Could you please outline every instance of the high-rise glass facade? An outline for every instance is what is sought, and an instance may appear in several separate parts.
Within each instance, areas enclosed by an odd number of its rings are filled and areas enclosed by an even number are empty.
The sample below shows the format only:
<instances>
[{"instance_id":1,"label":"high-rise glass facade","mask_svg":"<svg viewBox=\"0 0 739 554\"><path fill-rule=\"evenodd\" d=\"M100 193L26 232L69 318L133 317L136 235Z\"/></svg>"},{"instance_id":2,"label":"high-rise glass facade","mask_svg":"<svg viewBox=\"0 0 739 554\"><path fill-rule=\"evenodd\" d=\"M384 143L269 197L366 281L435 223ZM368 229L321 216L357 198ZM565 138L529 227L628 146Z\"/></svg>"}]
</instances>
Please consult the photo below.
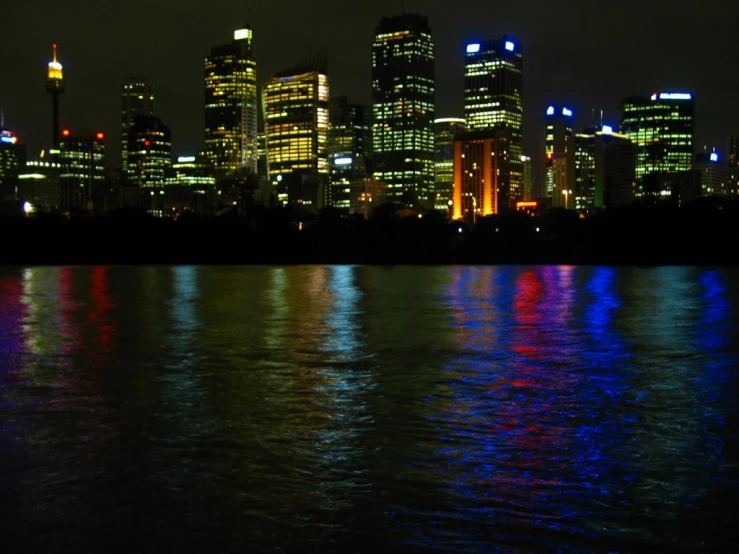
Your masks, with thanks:
<instances>
[{"instance_id":1,"label":"high-rise glass facade","mask_svg":"<svg viewBox=\"0 0 739 554\"><path fill-rule=\"evenodd\" d=\"M729 172L729 180L730 194L736 195L739 194L739 135L730 137L729 142L728 160Z\"/></svg>"},{"instance_id":2,"label":"high-rise glass facade","mask_svg":"<svg viewBox=\"0 0 739 554\"><path fill-rule=\"evenodd\" d=\"M156 117L141 115L136 115L127 134L127 176L129 182L141 187L155 187L164 185L168 171L171 167L171 150L172 146L170 129Z\"/></svg>"},{"instance_id":3,"label":"high-rise glass facade","mask_svg":"<svg viewBox=\"0 0 739 554\"><path fill-rule=\"evenodd\" d=\"M694 156L694 96L689 93L662 92L648 96L633 96L624 100L622 106L622 132L629 137L636 147L636 174L638 185L637 197L651 197L655 198L670 197L673 192L658 185L657 174L691 170Z\"/></svg>"},{"instance_id":4,"label":"high-rise glass facade","mask_svg":"<svg viewBox=\"0 0 739 554\"><path fill-rule=\"evenodd\" d=\"M477 133L487 131L500 133L505 132L510 151L505 154L505 163L500 163L501 177L500 185L506 187L510 206L500 206L501 209L511 208L524 197L523 184L523 60L521 45L505 35L503 38L467 44L465 56L465 118L468 131Z\"/></svg>"},{"instance_id":5,"label":"high-rise glass facade","mask_svg":"<svg viewBox=\"0 0 739 554\"><path fill-rule=\"evenodd\" d=\"M576 176L576 169L575 138L573 132L573 111L566 107L558 108L550 105L546 111L545 124L545 173L546 195L552 207L563 207L567 209L574 209L576 202L575 194Z\"/></svg>"},{"instance_id":6,"label":"high-rise glass facade","mask_svg":"<svg viewBox=\"0 0 739 554\"><path fill-rule=\"evenodd\" d=\"M330 188L331 194L330 201L332 206L343 209L351 209L351 182L366 182L371 162L371 107L363 105L350 103L347 97L338 96L330 99L329 112L328 155L330 167Z\"/></svg>"},{"instance_id":7,"label":"high-rise glass facade","mask_svg":"<svg viewBox=\"0 0 739 554\"><path fill-rule=\"evenodd\" d=\"M205 62L205 156L219 174L223 175L243 168L257 173L258 147L257 124L258 105L257 82L257 67L254 55L252 29L247 27L234 31L233 43L213 47Z\"/></svg>"},{"instance_id":8,"label":"high-rise glass facade","mask_svg":"<svg viewBox=\"0 0 739 554\"><path fill-rule=\"evenodd\" d=\"M454 179L454 145L456 138L465 131L465 120L458 118L441 118L434 121L435 148L435 175L434 206L436 210L448 211L452 200Z\"/></svg>"},{"instance_id":9,"label":"high-rise glass facade","mask_svg":"<svg viewBox=\"0 0 739 554\"><path fill-rule=\"evenodd\" d=\"M105 184L105 135L101 132L76 134L66 129L61 132L59 161L60 165L60 205L63 210L91 210L93 195Z\"/></svg>"},{"instance_id":10,"label":"high-rise glass facade","mask_svg":"<svg viewBox=\"0 0 739 554\"><path fill-rule=\"evenodd\" d=\"M435 158L433 130L435 91L434 46L427 16L414 14L382 18L376 29L372 50L373 125L372 129L374 178L387 184L387 197L389 201L400 202L411 207L418 205L433 207L434 167Z\"/></svg>"},{"instance_id":11,"label":"high-rise glass facade","mask_svg":"<svg viewBox=\"0 0 739 554\"><path fill-rule=\"evenodd\" d=\"M324 63L299 66L278 74L267 81L264 88L265 141L269 168L269 177L277 186L279 199L284 203L300 204L315 207L324 207L327 193L328 172L329 84Z\"/></svg>"},{"instance_id":12,"label":"high-rise glass facade","mask_svg":"<svg viewBox=\"0 0 739 554\"><path fill-rule=\"evenodd\" d=\"M135 78L125 81L121 88L121 166L123 174L126 175L128 168L128 134L129 130L133 124L135 117L140 115L152 117L155 113L155 99L154 86L148 80Z\"/></svg>"}]
</instances>

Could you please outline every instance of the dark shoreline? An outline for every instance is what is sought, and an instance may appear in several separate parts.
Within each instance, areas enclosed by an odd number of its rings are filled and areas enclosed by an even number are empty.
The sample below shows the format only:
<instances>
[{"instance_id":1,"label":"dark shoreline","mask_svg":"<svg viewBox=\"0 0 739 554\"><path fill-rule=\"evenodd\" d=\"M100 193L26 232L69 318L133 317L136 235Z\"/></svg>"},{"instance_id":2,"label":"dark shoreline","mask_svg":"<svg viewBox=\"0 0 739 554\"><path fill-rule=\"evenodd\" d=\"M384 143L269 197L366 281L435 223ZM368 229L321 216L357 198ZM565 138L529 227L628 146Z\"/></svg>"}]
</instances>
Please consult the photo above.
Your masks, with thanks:
<instances>
[{"instance_id":1,"label":"dark shoreline","mask_svg":"<svg viewBox=\"0 0 739 554\"><path fill-rule=\"evenodd\" d=\"M572 212L553 210L540 218L517 213L479 218L474 226L452 220L437 212L410 215L388 209L367 221L328 211L316 216L301 214L289 209L266 209L247 218L234 213L206 218L190 214L177 220L156 218L137 211L114 213L105 216L45 214L0 217L0 265L344 265L498 265L739 266L739 200L705 198L681 208L662 206L650 208L637 205L606 211L585 219Z\"/></svg>"}]
</instances>

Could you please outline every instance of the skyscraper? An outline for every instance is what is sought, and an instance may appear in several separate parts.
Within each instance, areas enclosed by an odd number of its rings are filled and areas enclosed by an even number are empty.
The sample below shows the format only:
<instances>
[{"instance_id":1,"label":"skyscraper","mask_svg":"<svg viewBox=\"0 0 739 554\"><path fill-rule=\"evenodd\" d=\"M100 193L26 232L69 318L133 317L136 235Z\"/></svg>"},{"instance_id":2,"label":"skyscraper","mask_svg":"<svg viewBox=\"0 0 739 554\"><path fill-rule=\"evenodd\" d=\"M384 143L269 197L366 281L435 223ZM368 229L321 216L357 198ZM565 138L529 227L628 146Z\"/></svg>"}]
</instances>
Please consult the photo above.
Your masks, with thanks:
<instances>
[{"instance_id":1,"label":"skyscraper","mask_svg":"<svg viewBox=\"0 0 739 554\"><path fill-rule=\"evenodd\" d=\"M127 175L128 165L128 132L133 124L135 117L140 115L144 116L153 117L155 113L155 101L154 88L152 84L146 80L142 79L131 79L123 83L121 90L121 164L123 175Z\"/></svg>"},{"instance_id":2,"label":"skyscraper","mask_svg":"<svg viewBox=\"0 0 739 554\"><path fill-rule=\"evenodd\" d=\"M636 147L636 174L639 187L636 195L641 198L658 199L671 196L672 192L659 186L658 174L692 170L694 154L694 96L688 93L663 92L646 97L634 96L624 99L622 107L623 114L622 132L629 137Z\"/></svg>"},{"instance_id":3,"label":"skyscraper","mask_svg":"<svg viewBox=\"0 0 739 554\"><path fill-rule=\"evenodd\" d=\"M501 133L496 136L491 136L480 133L467 133L454 142L454 164L453 219L469 218L474 224L478 215L484 216L501 213L501 205L509 205L508 190L499 186L500 164L507 162L502 153L510 148L506 133Z\"/></svg>"},{"instance_id":4,"label":"skyscraper","mask_svg":"<svg viewBox=\"0 0 739 554\"><path fill-rule=\"evenodd\" d=\"M324 60L302 65L280 73L268 80L264 88L265 139L269 166L269 178L277 185L279 201L321 209L326 203L329 168L328 156L329 100L329 87Z\"/></svg>"},{"instance_id":5,"label":"skyscraper","mask_svg":"<svg viewBox=\"0 0 739 554\"><path fill-rule=\"evenodd\" d=\"M127 181L140 187L154 187L164 185L167 172L171 166L171 133L169 128L157 117L142 115L137 115L133 119L127 135Z\"/></svg>"},{"instance_id":6,"label":"skyscraper","mask_svg":"<svg viewBox=\"0 0 739 554\"><path fill-rule=\"evenodd\" d=\"M102 132L73 134L70 130L66 129L61 132L59 163L60 171L61 208L66 211L75 209L86 210L91 210L93 197L105 182L105 136Z\"/></svg>"},{"instance_id":7,"label":"skyscraper","mask_svg":"<svg viewBox=\"0 0 739 554\"><path fill-rule=\"evenodd\" d=\"M247 27L234 31L233 43L213 47L205 62L205 155L218 173L224 174L245 168L256 173L258 156L257 118L258 106L256 62L253 49L253 36L251 28Z\"/></svg>"},{"instance_id":8,"label":"skyscraper","mask_svg":"<svg viewBox=\"0 0 739 554\"><path fill-rule=\"evenodd\" d=\"M442 118L434 120L435 150L435 187L434 194L435 198L434 207L438 210L446 211L450 209L449 203L452 199L454 179L454 144L457 137L465 131L465 120L458 118Z\"/></svg>"},{"instance_id":9,"label":"skyscraper","mask_svg":"<svg viewBox=\"0 0 739 554\"><path fill-rule=\"evenodd\" d=\"M46 85L46 90L52 95L52 140L51 145L53 149L58 149L60 140L59 105L59 101L60 95L65 91L65 84L63 76L63 67L57 58L57 45L53 43L53 57L52 61L48 63L48 67Z\"/></svg>"},{"instance_id":10,"label":"skyscraper","mask_svg":"<svg viewBox=\"0 0 739 554\"><path fill-rule=\"evenodd\" d=\"M376 29L372 50L373 125L372 130L374 175L376 180L387 183L387 196L389 201L402 202L409 206L420 204L432 208L434 179L434 135L433 130L435 91L434 46L427 17L414 14L382 18Z\"/></svg>"},{"instance_id":11,"label":"skyscraper","mask_svg":"<svg viewBox=\"0 0 739 554\"><path fill-rule=\"evenodd\" d=\"M701 191L701 196L726 196L731 194L730 176L730 169L728 164L724 162L720 154L714 149L713 151L700 153L695 155L694 170L700 171Z\"/></svg>"},{"instance_id":12,"label":"skyscraper","mask_svg":"<svg viewBox=\"0 0 739 554\"><path fill-rule=\"evenodd\" d=\"M350 194L346 192L352 182L358 181L365 182L368 176L371 154L371 108L365 105L349 103L348 98L344 96L339 96L330 98L329 107L328 153L330 169L330 204L335 207L346 208L350 207Z\"/></svg>"},{"instance_id":13,"label":"skyscraper","mask_svg":"<svg viewBox=\"0 0 739 554\"><path fill-rule=\"evenodd\" d=\"M506 159L499 162L500 186L505 187L509 205L499 206L501 210L514 207L516 201L523 199L523 168L522 164L523 148L523 61L521 45L505 36L499 39L471 43L467 45L465 59L465 118L468 131L478 133L479 137L485 132L499 136L505 133L510 150L502 153Z\"/></svg>"},{"instance_id":14,"label":"skyscraper","mask_svg":"<svg viewBox=\"0 0 739 554\"><path fill-rule=\"evenodd\" d=\"M736 195L739 194L739 135L730 137L729 142L728 162L729 170L730 194Z\"/></svg>"},{"instance_id":15,"label":"skyscraper","mask_svg":"<svg viewBox=\"0 0 739 554\"><path fill-rule=\"evenodd\" d=\"M557 108L550 105L546 112L545 123L545 172L546 196L551 202L551 207L563 207L567 209L574 209L575 205L576 166L575 161L575 138L573 134L573 111L567 107Z\"/></svg>"}]
</instances>

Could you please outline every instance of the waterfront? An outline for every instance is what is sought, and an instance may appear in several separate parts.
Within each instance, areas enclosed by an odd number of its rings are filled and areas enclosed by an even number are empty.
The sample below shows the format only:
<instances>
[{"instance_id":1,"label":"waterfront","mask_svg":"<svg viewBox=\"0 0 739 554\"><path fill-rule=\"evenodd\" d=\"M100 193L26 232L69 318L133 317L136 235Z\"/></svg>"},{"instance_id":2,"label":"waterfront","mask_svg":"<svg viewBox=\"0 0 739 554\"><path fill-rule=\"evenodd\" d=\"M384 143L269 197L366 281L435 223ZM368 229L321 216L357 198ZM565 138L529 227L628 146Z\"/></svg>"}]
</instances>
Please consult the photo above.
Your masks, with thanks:
<instances>
[{"instance_id":1,"label":"waterfront","mask_svg":"<svg viewBox=\"0 0 739 554\"><path fill-rule=\"evenodd\" d=\"M10 552L201 551L328 552L454 550L462 552L731 552L735 547L735 501L739 476L739 375L739 271L733 269L568 267L182 267L0 268L0 455L1 523Z\"/></svg>"}]
</instances>

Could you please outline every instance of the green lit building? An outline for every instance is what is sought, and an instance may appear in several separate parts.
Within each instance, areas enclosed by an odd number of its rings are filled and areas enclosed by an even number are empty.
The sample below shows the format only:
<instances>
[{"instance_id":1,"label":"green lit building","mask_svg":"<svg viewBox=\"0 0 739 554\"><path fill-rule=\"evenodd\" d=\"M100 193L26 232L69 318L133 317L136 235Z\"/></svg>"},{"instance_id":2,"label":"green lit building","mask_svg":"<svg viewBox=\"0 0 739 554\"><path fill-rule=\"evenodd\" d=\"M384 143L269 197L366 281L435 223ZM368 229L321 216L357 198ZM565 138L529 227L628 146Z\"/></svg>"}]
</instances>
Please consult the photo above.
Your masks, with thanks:
<instances>
[{"instance_id":1,"label":"green lit building","mask_svg":"<svg viewBox=\"0 0 739 554\"><path fill-rule=\"evenodd\" d=\"M454 177L454 143L457 137L465 131L465 120L460 118L441 118L434 121L435 150L435 193L434 208L445 212L450 210L453 193Z\"/></svg>"},{"instance_id":2,"label":"green lit building","mask_svg":"<svg viewBox=\"0 0 739 554\"><path fill-rule=\"evenodd\" d=\"M293 204L312 209L320 209L327 205L329 168L328 153L329 109L329 84L324 61L301 65L275 75L266 82L263 93L265 136L269 173L269 178L277 189L279 201L284 204Z\"/></svg>"},{"instance_id":3,"label":"green lit building","mask_svg":"<svg viewBox=\"0 0 739 554\"><path fill-rule=\"evenodd\" d=\"M648 200L668 199L672 194L671 190L660 186L659 174L690 171L693 165L694 149L694 96L689 93L664 92L646 96L633 96L624 100L622 106L622 132L630 138L636 149L636 176L638 184L637 198Z\"/></svg>"},{"instance_id":4,"label":"green lit building","mask_svg":"<svg viewBox=\"0 0 739 554\"><path fill-rule=\"evenodd\" d=\"M499 185L506 188L502 197L508 199L497 209L504 211L511 208L524 197L523 182L523 61L521 44L505 36L499 39L471 43L466 46L465 65L464 108L467 131L480 135L488 131L491 136L504 137L509 149L502 152L504 159L499 161L500 178Z\"/></svg>"},{"instance_id":5,"label":"green lit building","mask_svg":"<svg viewBox=\"0 0 739 554\"><path fill-rule=\"evenodd\" d=\"M258 111L257 70L253 47L253 31L248 26L235 31L232 43L213 47L205 62L205 156L219 174L225 175L243 168L257 173L258 155L257 118Z\"/></svg>"},{"instance_id":6,"label":"green lit building","mask_svg":"<svg viewBox=\"0 0 739 554\"><path fill-rule=\"evenodd\" d=\"M434 122L435 82L434 45L427 17L415 14L405 14L381 19L376 29L372 50L372 87L373 109L372 142L374 180L387 183L387 199L413 208L417 206L433 207L433 193L435 174Z\"/></svg>"}]
</instances>

